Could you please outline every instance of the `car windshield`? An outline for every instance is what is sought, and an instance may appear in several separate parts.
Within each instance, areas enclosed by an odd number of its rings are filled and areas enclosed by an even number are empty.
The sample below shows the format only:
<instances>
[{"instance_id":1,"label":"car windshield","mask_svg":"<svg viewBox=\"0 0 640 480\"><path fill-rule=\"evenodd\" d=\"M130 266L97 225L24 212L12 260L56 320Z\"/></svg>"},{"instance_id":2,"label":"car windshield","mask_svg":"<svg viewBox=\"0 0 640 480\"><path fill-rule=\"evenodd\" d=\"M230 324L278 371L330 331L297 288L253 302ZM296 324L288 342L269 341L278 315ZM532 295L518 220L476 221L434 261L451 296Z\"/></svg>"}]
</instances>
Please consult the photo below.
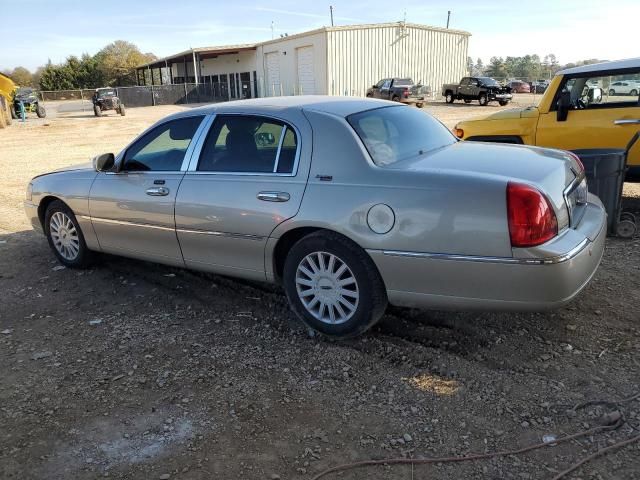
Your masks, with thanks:
<instances>
[{"instance_id":1,"label":"car windshield","mask_svg":"<svg viewBox=\"0 0 640 480\"><path fill-rule=\"evenodd\" d=\"M456 139L446 127L431 116L418 109L404 106L393 106L374 109L351 115L346 118L363 142L375 164L379 166L387 166L408 159L423 155L433 150L455 143Z\"/></svg>"},{"instance_id":2,"label":"car windshield","mask_svg":"<svg viewBox=\"0 0 640 480\"><path fill-rule=\"evenodd\" d=\"M33 94L34 90L30 88L19 88L16 93L16 95L21 96L25 96Z\"/></svg>"},{"instance_id":3,"label":"car windshield","mask_svg":"<svg viewBox=\"0 0 640 480\"><path fill-rule=\"evenodd\" d=\"M489 86L499 86L499 84L495 79L488 77L481 77L477 79L483 84Z\"/></svg>"},{"instance_id":4,"label":"car windshield","mask_svg":"<svg viewBox=\"0 0 640 480\"><path fill-rule=\"evenodd\" d=\"M111 96L115 96L115 92L116 91L108 89L110 90L99 90L98 93L98 97L104 97Z\"/></svg>"},{"instance_id":5,"label":"car windshield","mask_svg":"<svg viewBox=\"0 0 640 480\"><path fill-rule=\"evenodd\" d=\"M397 86L409 86L413 85L413 83L412 79L408 78L396 78L398 79L394 79L394 85Z\"/></svg>"}]
</instances>

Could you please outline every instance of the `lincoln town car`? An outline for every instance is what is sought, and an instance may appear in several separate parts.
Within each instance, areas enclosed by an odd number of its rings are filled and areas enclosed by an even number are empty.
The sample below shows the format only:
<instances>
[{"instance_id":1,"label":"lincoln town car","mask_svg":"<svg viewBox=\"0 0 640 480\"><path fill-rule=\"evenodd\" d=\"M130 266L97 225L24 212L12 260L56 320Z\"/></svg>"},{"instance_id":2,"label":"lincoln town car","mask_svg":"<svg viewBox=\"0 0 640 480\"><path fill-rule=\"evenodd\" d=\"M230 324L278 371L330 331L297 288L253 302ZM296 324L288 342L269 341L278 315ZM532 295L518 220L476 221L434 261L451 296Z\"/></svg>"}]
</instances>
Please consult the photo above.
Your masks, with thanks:
<instances>
[{"instance_id":1,"label":"lincoln town car","mask_svg":"<svg viewBox=\"0 0 640 480\"><path fill-rule=\"evenodd\" d=\"M606 215L600 200L587 192L584 170L578 158L565 151L533 147L458 141L444 125L425 112L399 103L375 99L304 96L235 101L180 111L157 122L116 155L109 153L94 158L93 164L40 175L29 183L25 201L26 213L34 227L44 233L57 259L67 267L85 267L98 252L281 285L296 316L309 327L329 337L347 337L363 333L381 317L388 305L435 309L540 310L561 306L575 297L591 279L599 264L604 248Z\"/></svg>"}]
</instances>

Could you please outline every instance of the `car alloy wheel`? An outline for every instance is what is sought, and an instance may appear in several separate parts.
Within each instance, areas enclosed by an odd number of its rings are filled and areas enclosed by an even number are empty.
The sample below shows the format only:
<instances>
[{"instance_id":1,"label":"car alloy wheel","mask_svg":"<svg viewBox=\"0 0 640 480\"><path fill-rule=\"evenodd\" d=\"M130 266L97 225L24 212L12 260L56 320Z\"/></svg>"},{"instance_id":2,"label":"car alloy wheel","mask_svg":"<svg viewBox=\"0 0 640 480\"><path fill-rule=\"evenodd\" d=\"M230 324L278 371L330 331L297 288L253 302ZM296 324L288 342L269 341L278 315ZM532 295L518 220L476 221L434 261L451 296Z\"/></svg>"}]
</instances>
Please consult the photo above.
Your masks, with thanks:
<instances>
[{"instance_id":1,"label":"car alloy wheel","mask_svg":"<svg viewBox=\"0 0 640 480\"><path fill-rule=\"evenodd\" d=\"M446 96L446 103L453 103L453 98L452 94L448 93Z\"/></svg>"},{"instance_id":2,"label":"car alloy wheel","mask_svg":"<svg viewBox=\"0 0 640 480\"><path fill-rule=\"evenodd\" d=\"M92 258L92 252L87 248L83 234L77 221L75 216L68 206L61 201L55 200L48 205L44 219L44 230L50 245L59 261L67 267L81 268L90 265Z\"/></svg>"},{"instance_id":3,"label":"car alloy wheel","mask_svg":"<svg viewBox=\"0 0 640 480\"><path fill-rule=\"evenodd\" d=\"M58 211L51 216L49 227L50 234L53 241L53 246L62 257L68 261L72 261L76 259L80 250L80 242L78 232L72 221L65 213Z\"/></svg>"},{"instance_id":4,"label":"car alloy wheel","mask_svg":"<svg viewBox=\"0 0 640 480\"><path fill-rule=\"evenodd\" d=\"M303 237L290 248L285 259L282 274L283 285L292 310L306 326L324 335L335 338L346 338L360 335L377 322L384 313L387 305L386 289L374 262L367 252L348 238L335 232L321 230Z\"/></svg>"},{"instance_id":5,"label":"car alloy wheel","mask_svg":"<svg viewBox=\"0 0 640 480\"><path fill-rule=\"evenodd\" d=\"M304 257L298 266L295 280L298 297L308 312L321 322L332 324L344 323L352 317L356 310L359 302L359 295L358 284L354 275L345 262L336 255L326 252L315 252Z\"/></svg>"},{"instance_id":6,"label":"car alloy wheel","mask_svg":"<svg viewBox=\"0 0 640 480\"><path fill-rule=\"evenodd\" d=\"M638 91L635 89L634 89L630 91L630 95L632 96L636 96L638 95Z\"/></svg>"}]
</instances>

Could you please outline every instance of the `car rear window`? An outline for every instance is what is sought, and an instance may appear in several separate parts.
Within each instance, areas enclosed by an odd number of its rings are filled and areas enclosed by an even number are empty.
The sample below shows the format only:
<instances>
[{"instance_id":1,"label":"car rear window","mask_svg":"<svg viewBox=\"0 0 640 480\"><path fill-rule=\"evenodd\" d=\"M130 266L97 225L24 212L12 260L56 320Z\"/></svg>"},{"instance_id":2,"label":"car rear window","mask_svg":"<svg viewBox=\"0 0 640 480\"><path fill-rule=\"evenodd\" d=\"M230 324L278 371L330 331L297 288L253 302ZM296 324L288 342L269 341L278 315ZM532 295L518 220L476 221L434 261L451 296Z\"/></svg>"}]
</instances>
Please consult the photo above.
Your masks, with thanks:
<instances>
[{"instance_id":1,"label":"car rear window","mask_svg":"<svg viewBox=\"0 0 640 480\"><path fill-rule=\"evenodd\" d=\"M404 106L392 106L369 110L348 116L347 120L361 139L375 164L379 166L385 166L426 154L430 151L452 144L457 141L453 135L445 126L428 114L416 108Z\"/></svg>"}]
</instances>

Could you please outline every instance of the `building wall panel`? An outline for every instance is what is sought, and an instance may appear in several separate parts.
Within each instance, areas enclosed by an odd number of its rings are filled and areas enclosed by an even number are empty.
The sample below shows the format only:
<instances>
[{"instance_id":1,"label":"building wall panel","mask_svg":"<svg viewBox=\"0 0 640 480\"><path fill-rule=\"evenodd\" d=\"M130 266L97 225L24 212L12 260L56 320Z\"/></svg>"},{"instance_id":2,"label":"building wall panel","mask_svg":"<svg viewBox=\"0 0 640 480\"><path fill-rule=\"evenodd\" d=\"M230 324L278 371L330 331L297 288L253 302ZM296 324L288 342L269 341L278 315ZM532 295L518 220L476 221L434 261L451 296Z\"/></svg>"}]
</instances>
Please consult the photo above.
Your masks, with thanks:
<instances>
[{"instance_id":1,"label":"building wall panel","mask_svg":"<svg viewBox=\"0 0 640 480\"><path fill-rule=\"evenodd\" d=\"M328 94L333 95L364 96L368 88L379 80L386 77L411 77L415 81L429 86L438 94L443 83L456 82L466 75L469 34L452 30L420 28L398 24L394 25L355 28L331 29L327 32L327 76Z\"/></svg>"}]
</instances>

